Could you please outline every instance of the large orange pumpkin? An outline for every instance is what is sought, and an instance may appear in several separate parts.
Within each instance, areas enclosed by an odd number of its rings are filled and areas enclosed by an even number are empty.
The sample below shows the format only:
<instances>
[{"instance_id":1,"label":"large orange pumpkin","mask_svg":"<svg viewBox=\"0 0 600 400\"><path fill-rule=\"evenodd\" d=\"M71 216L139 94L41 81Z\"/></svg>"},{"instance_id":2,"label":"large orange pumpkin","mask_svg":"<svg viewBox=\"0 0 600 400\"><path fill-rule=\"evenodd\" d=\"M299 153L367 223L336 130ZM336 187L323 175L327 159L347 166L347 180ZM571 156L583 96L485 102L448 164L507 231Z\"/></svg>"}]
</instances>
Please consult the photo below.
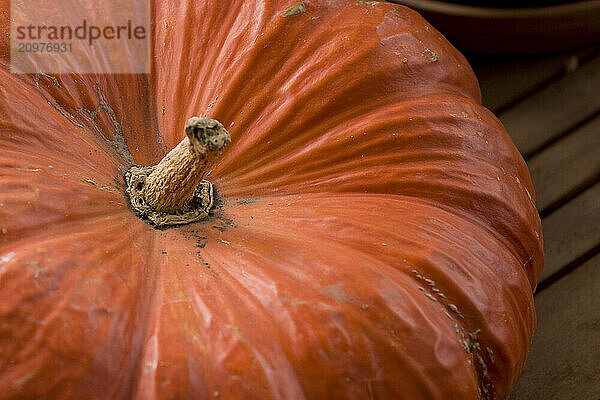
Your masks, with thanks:
<instances>
[{"instance_id":1,"label":"large orange pumpkin","mask_svg":"<svg viewBox=\"0 0 600 400\"><path fill-rule=\"evenodd\" d=\"M419 15L401 6L378 1L310 0L291 5L289 0L154 1L153 7L153 66L150 75L14 75L8 71L8 38L3 38L0 89L0 397L10 399L472 399L505 399L520 375L535 325L533 290L543 264L542 241L532 184L525 164L498 120L481 105L478 84L466 60ZM221 121L231 135L231 142L208 175L219 196L208 220L159 230L131 212L124 194L124 172L133 164L154 165L183 138L186 119L203 114Z\"/></svg>"}]
</instances>

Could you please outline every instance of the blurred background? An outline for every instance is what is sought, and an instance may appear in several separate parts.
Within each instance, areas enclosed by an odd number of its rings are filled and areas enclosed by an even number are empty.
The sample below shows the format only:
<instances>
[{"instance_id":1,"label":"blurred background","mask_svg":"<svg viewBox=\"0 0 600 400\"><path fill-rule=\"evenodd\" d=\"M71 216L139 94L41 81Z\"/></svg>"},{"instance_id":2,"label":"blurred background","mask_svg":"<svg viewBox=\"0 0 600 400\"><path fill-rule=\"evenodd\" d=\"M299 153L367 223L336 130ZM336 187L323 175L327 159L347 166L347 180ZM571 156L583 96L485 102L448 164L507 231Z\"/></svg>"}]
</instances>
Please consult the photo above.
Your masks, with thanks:
<instances>
[{"instance_id":1,"label":"blurred background","mask_svg":"<svg viewBox=\"0 0 600 400\"><path fill-rule=\"evenodd\" d=\"M523 375L511 396L511 400L567 399L600 400L600 1L530 0L466 0L444 1L420 0L392 0L417 10L467 56L479 78L484 104L500 118L529 166L537 194L536 202L542 221L546 262L535 296L538 326Z\"/></svg>"}]
</instances>

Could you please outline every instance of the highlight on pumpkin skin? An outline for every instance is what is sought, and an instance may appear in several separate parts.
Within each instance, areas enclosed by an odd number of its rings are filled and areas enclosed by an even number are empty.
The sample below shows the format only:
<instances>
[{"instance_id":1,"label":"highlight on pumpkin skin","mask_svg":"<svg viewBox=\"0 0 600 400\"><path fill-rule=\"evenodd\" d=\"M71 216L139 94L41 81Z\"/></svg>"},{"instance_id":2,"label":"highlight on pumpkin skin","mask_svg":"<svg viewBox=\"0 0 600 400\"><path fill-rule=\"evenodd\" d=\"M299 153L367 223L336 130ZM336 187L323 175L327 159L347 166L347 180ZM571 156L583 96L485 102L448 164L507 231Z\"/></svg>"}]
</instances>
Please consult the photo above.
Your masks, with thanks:
<instances>
[{"instance_id":1,"label":"highlight on pumpkin skin","mask_svg":"<svg viewBox=\"0 0 600 400\"><path fill-rule=\"evenodd\" d=\"M192 117L187 122L185 127L186 137L155 166L132 166L125 175L127 186L126 191L132 208L142 218L146 218L159 227L185 224L205 218L213 205L213 196L212 183L202 179L231 140L230 135L220 122L210 118Z\"/></svg>"}]
</instances>

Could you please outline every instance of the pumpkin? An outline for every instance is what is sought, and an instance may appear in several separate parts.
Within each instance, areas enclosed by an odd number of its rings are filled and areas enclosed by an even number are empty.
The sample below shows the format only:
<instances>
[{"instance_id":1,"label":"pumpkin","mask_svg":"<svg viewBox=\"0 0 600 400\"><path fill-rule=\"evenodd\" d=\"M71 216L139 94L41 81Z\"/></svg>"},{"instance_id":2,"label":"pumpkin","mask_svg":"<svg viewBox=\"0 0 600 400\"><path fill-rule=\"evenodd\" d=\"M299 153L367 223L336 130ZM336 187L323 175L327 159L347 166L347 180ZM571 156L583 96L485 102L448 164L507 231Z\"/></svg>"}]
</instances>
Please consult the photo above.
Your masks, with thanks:
<instances>
[{"instance_id":1,"label":"pumpkin","mask_svg":"<svg viewBox=\"0 0 600 400\"><path fill-rule=\"evenodd\" d=\"M7 399L403 399L505 399L520 376L535 326L533 291L543 263L542 238L531 180L526 165L499 121L482 106L477 80L464 57L418 14L402 6L378 1L312 0L178 1L153 1L152 70L147 74L10 74L7 37L3 37L0 77L0 391ZM189 117L199 117L206 131L217 127L230 135L201 171L179 173L211 181L214 198L208 215L193 223L159 227L132 209L125 193L127 172L134 166L154 166L187 135L184 129ZM89 6L101 15L102 1Z\"/></svg>"}]
</instances>

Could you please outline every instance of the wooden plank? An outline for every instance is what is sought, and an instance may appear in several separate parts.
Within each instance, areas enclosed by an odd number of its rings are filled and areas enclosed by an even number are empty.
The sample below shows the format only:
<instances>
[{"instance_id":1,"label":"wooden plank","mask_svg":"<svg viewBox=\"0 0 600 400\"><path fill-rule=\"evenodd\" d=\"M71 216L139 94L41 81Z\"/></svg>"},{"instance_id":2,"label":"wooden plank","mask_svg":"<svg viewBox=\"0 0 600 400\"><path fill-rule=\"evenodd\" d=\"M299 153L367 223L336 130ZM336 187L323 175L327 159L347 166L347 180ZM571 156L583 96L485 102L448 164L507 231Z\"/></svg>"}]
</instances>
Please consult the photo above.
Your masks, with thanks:
<instances>
[{"instance_id":1,"label":"wooden plank","mask_svg":"<svg viewBox=\"0 0 600 400\"><path fill-rule=\"evenodd\" d=\"M500 118L519 149L526 156L551 141L600 110L600 96L598 92L600 85L600 57L596 57L574 72L565 76L549 86L504 112L500 114Z\"/></svg>"},{"instance_id":2,"label":"wooden plank","mask_svg":"<svg viewBox=\"0 0 600 400\"><path fill-rule=\"evenodd\" d=\"M546 263L540 279L542 281L593 249L600 243L600 183L597 183L577 197L542 220L542 230L544 237L544 243Z\"/></svg>"},{"instance_id":3,"label":"wooden plank","mask_svg":"<svg viewBox=\"0 0 600 400\"><path fill-rule=\"evenodd\" d=\"M600 174L600 115L593 120L575 131L568 136L556 142L547 149L528 160L528 165L530 169L536 192L536 200L538 209L542 214L550 206L558 202L583 185L597 178Z\"/></svg>"},{"instance_id":4,"label":"wooden plank","mask_svg":"<svg viewBox=\"0 0 600 400\"><path fill-rule=\"evenodd\" d=\"M533 400L544 399L563 400L600 399L600 253L545 290L536 295L536 306L538 317L538 325L523 375L510 397L510 400Z\"/></svg>"},{"instance_id":5,"label":"wooden plank","mask_svg":"<svg viewBox=\"0 0 600 400\"><path fill-rule=\"evenodd\" d=\"M475 71L479 79L483 98L483 104L495 112L504 108L518 99L524 94L537 88L550 80L555 79L577 67L581 60L586 60L599 50L596 49L586 49L575 52L563 53L557 55L532 57L515 59L487 58L476 57L472 60Z\"/></svg>"}]
</instances>

